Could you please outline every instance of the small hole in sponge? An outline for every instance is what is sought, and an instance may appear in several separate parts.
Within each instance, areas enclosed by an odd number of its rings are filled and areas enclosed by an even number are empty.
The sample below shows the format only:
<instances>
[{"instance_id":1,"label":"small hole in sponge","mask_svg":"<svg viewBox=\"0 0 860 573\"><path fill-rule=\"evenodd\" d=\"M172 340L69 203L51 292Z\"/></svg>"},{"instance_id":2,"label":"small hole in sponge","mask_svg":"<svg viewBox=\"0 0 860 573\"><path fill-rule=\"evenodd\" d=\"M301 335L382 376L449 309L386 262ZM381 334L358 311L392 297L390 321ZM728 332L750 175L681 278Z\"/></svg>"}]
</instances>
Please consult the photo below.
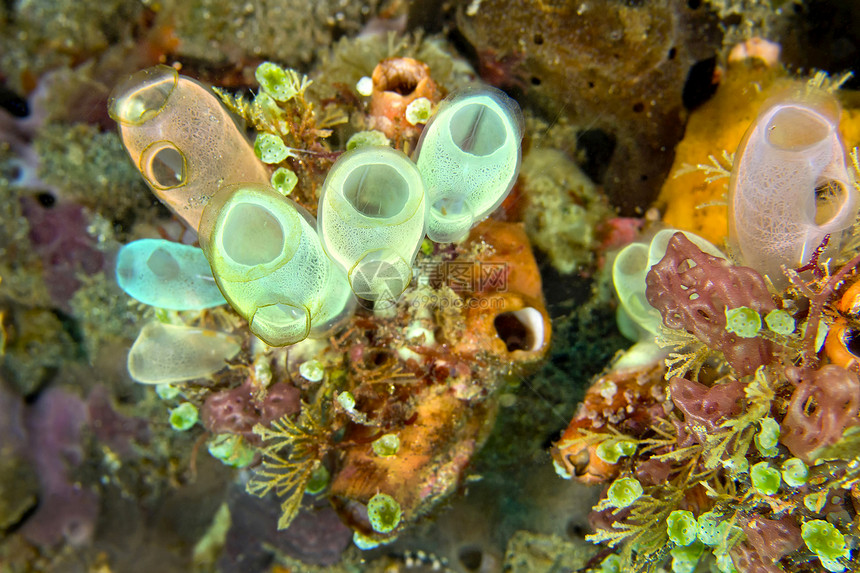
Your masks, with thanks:
<instances>
[{"instance_id":1,"label":"small hole in sponge","mask_svg":"<svg viewBox=\"0 0 860 573\"><path fill-rule=\"evenodd\" d=\"M478 546L467 546L460 549L458 553L458 559L465 569L469 571L478 571L480 568L483 561L483 552Z\"/></svg>"},{"instance_id":2,"label":"small hole in sponge","mask_svg":"<svg viewBox=\"0 0 860 573\"><path fill-rule=\"evenodd\" d=\"M538 350L543 344L543 317L540 312L533 308L526 308L518 311L500 313L494 318L494 325L497 335L505 344L508 352L512 352L517 350L532 351Z\"/></svg>"}]
</instances>

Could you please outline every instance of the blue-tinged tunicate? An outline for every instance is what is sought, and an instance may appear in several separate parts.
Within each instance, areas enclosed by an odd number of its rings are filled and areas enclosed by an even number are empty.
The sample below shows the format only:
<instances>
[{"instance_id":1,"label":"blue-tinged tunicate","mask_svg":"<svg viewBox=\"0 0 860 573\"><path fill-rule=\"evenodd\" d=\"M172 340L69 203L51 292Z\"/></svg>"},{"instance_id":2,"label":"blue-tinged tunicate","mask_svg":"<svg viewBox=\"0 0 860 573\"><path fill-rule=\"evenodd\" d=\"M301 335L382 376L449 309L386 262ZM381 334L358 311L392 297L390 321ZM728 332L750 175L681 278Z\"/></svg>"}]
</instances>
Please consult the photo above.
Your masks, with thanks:
<instances>
[{"instance_id":1,"label":"blue-tinged tunicate","mask_svg":"<svg viewBox=\"0 0 860 573\"><path fill-rule=\"evenodd\" d=\"M135 381L148 384L157 384L182 382L211 375L225 366L226 362L238 354L240 347L236 339L224 333L198 328L153 322L143 327L129 353L127 365L129 373Z\"/></svg>"},{"instance_id":2,"label":"blue-tinged tunicate","mask_svg":"<svg viewBox=\"0 0 860 573\"><path fill-rule=\"evenodd\" d=\"M218 286L232 307L249 322L250 330L270 346L283 346L296 343L313 334L324 334L352 313L354 302L345 273L326 256L317 235L313 218L294 203L267 186L250 184L239 184L224 188L214 196L204 211L199 230L201 245L209 261Z\"/></svg>"},{"instance_id":3,"label":"blue-tinged tunicate","mask_svg":"<svg viewBox=\"0 0 860 573\"><path fill-rule=\"evenodd\" d=\"M361 148L343 155L334 165L327 176L319 202L318 219L319 235L327 254L347 272L350 284L356 295L367 300L382 300L395 299L405 290L412 278L412 263L424 236L424 189L420 174L413 163L403 153L387 147L375 146Z\"/></svg>"},{"instance_id":4,"label":"blue-tinged tunicate","mask_svg":"<svg viewBox=\"0 0 860 573\"><path fill-rule=\"evenodd\" d=\"M116 276L119 286L131 297L147 305L173 310L198 310L226 304L226 301L215 283L208 261L200 248L160 239L141 239L120 247L117 260Z\"/></svg>"},{"instance_id":5,"label":"blue-tinged tunicate","mask_svg":"<svg viewBox=\"0 0 860 573\"><path fill-rule=\"evenodd\" d=\"M242 182L268 183L269 175L234 120L210 89L187 77L179 75L174 68L160 65L137 72L118 85L110 95L109 114L119 125L120 135L131 158L155 194L193 229L197 230L204 206L221 185Z\"/></svg>"},{"instance_id":6,"label":"blue-tinged tunicate","mask_svg":"<svg viewBox=\"0 0 860 573\"><path fill-rule=\"evenodd\" d=\"M473 88L449 96L440 106L436 114L424 129L417 151L417 165L425 185L427 237L436 242L452 242L465 237L470 228L488 216L504 199L513 185L519 170L523 129L521 111L516 103L499 90L488 88Z\"/></svg>"}]
</instances>

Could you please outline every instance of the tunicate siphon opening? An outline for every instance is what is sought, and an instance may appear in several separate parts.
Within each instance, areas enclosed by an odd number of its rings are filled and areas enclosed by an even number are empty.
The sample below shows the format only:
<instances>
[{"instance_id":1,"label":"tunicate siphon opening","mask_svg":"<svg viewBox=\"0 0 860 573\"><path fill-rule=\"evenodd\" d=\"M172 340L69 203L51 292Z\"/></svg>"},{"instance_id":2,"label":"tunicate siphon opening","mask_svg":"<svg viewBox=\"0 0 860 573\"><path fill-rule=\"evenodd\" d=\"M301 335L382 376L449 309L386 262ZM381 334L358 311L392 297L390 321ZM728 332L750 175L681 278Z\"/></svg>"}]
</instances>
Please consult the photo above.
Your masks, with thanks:
<instances>
[{"instance_id":1,"label":"tunicate siphon opening","mask_svg":"<svg viewBox=\"0 0 860 573\"><path fill-rule=\"evenodd\" d=\"M766 129L766 136L769 143L779 149L786 151L800 151L823 140L830 133L830 125L820 117L808 110L790 106L786 106L775 113L768 123Z\"/></svg>"},{"instance_id":2,"label":"tunicate siphon opening","mask_svg":"<svg viewBox=\"0 0 860 573\"><path fill-rule=\"evenodd\" d=\"M543 317L540 312L533 308L526 308L516 311L500 313L494 320L494 326L498 336L505 344L509 353L517 350L530 351L538 350L543 345Z\"/></svg>"},{"instance_id":3,"label":"tunicate siphon opening","mask_svg":"<svg viewBox=\"0 0 860 573\"><path fill-rule=\"evenodd\" d=\"M302 306L296 306L284 303L277 303L260 307L256 311L250 321L251 330L269 344L277 346L292 344L305 339L308 335L310 327L310 318L307 309Z\"/></svg>"},{"instance_id":4,"label":"tunicate siphon opening","mask_svg":"<svg viewBox=\"0 0 860 573\"><path fill-rule=\"evenodd\" d=\"M158 141L149 146L141 153L141 170L143 175L154 188L162 190L173 189L184 185L187 179L185 156L172 143L165 141Z\"/></svg>"},{"instance_id":5,"label":"tunicate siphon opening","mask_svg":"<svg viewBox=\"0 0 860 573\"><path fill-rule=\"evenodd\" d=\"M119 123L134 125L139 125L158 115L166 105L168 99L178 83L178 74L175 69L165 66L156 66L133 74L117 86L110 95L108 110L110 117Z\"/></svg>"},{"instance_id":6,"label":"tunicate siphon opening","mask_svg":"<svg viewBox=\"0 0 860 573\"><path fill-rule=\"evenodd\" d=\"M478 156L486 156L492 154L502 146L506 140L506 132L504 124L496 112L484 105L477 103L465 105L456 111L451 120L451 133L454 143L463 151Z\"/></svg>"},{"instance_id":7,"label":"tunicate siphon opening","mask_svg":"<svg viewBox=\"0 0 860 573\"><path fill-rule=\"evenodd\" d=\"M437 242L453 241L462 238L469 230L473 221L473 213L467 201L461 196L453 194L436 199L431 206L429 216L433 221L429 223L435 234L430 237Z\"/></svg>"},{"instance_id":8,"label":"tunicate siphon opening","mask_svg":"<svg viewBox=\"0 0 860 573\"><path fill-rule=\"evenodd\" d=\"M147 265L154 275L166 281L176 279L180 273L180 268L179 264L174 257L163 248L158 248L153 251L147 260Z\"/></svg>"},{"instance_id":9,"label":"tunicate siphon opening","mask_svg":"<svg viewBox=\"0 0 860 573\"><path fill-rule=\"evenodd\" d=\"M838 215L842 207L848 199L845 187L841 182L828 178L820 178L815 185L815 224L819 226L825 225Z\"/></svg>"},{"instance_id":10,"label":"tunicate siphon opening","mask_svg":"<svg viewBox=\"0 0 860 573\"><path fill-rule=\"evenodd\" d=\"M284 232L277 218L268 210L260 206L248 203L239 203L231 208L226 217L222 233L224 252L235 262L243 265L250 266L268 263L276 258L282 253L284 246Z\"/></svg>"},{"instance_id":11,"label":"tunicate siphon opening","mask_svg":"<svg viewBox=\"0 0 860 573\"><path fill-rule=\"evenodd\" d=\"M383 219L392 217L400 213L407 203L409 196L409 184L397 170L385 164L372 164L355 169L346 177L343 187L344 196L356 210L366 216Z\"/></svg>"}]
</instances>

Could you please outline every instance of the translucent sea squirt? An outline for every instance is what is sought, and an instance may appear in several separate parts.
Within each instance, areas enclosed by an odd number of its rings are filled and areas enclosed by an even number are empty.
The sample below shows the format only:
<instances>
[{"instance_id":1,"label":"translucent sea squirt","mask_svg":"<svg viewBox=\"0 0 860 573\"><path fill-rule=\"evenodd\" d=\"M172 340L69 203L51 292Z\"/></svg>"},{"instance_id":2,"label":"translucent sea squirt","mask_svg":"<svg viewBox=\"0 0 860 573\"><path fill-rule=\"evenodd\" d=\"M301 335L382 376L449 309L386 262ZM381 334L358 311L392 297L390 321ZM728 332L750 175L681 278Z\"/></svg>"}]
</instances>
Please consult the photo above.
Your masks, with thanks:
<instances>
[{"instance_id":1,"label":"translucent sea squirt","mask_svg":"<svg viewBox=\"0 0 860 573\"><path fill-rule=\"evenodd\" d=\"M769 276L778 288L787 285L780 267L798 268L806 264L828 234L833 235L830 245L839 243L839 233L853 223L856 213L856 193L852 176L846 166L845 150L838 134L839 106L833 96L806 88L772 100L768 103L747 132L736 153L729 188L729 224L730 238L742 255L744 263Z\"/></svg>"}]
</instances>

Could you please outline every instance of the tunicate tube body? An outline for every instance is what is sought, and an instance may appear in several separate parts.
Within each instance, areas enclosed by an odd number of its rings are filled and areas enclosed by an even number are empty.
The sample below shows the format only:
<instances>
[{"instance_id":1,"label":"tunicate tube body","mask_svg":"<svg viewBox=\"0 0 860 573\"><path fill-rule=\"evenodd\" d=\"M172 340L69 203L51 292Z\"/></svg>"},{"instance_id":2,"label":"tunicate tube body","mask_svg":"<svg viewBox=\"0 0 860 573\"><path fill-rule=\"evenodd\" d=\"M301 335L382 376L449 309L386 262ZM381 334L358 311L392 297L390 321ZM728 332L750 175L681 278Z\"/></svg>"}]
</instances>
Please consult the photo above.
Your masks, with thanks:
<instances>
[{"instance_id":1,"label":"tunicate tube body","mask_svg":"<svg viewBox=\"0 0 860 573\"><path fill-rule=\"evenodd\" d=\"M266 185L238 184L224 188L214 196L204 211L200 228L201 245L209 261L218 286L231 306L248 321L251 331L270 346L284 346L296 343L311 335L326 333L351 314L354 307L354 300L344 272L327 257L318 239L313 218L292 202Z\"/></svg>"},{"instance_id":2,"label":"tunicate tube body","mask_svg":"<svg viewBox=\"0 0 860 573\"><path fill-rule=\"evenodd\" d=\"M210 90L194 80L180 75L171 67L160 65L133 74L113 90L109 102L109 114L118 124L121 137L129 155L156 196L194 230L198 229L203 209L211 197L221 186L240 182L269 183L269 173L255 156L252 148L230 114Z\"/></svg>"},{"instance_id":3,"label":"tunicate tube body","mask_svg":"<svg viewBox=\"0 0 860 573\"><path fill-rule=\"evenodd\" d=\"M327 176L319 202L318 219L319 236L328 255L347 272L350 284L356 295L367 300L395 299L405 290L412 278L412 263L423 238L425 209L424 189L420 174L414 164L401 152L383 146L372 146L357 149L342 156L334 165Z\"/></svg>"},{"instance_id":4,"label":"tunicate tube body","mask_svg":"<svg viewBox=\"0 0 860 573\"><path fill-rule=\"evenodd\" d=\"M788 284L781 267L799 268L808 262L827 234L831 234L830 246L838 245L841 232L853 223L856 215L856 193L853 180L846 166L844 149L838 133L839 105L829 94L800 93L772 101L749 128L736 153L729 185L729 220L730 240L742 255L743 263L768 276L778 288Z\"/></svg>"},{"instance_id":5,"label":"tunicate tube body","mask_svg":"<svg viewBox=\"0 0 860 573\"><path fill-rule=\"evenodd\" d=\"M464 238L471 227L484 219L501 204L515 182L521 161L522 117L518 104L502 92L493 88L484 87L468 89L448 97L425 128L418 145L416 162L425 185L426 201L426 233L431 240L442 243L455 241Z\"/></svg>"},{"instance_id":6,"label":"tunicate tube body","mask_svg":"<svg viewBox=\"0 0 860 573\"><path fill-rule=\"evenodd\" d=\"M160 239L140 239L120 247L117 259L116 276L119 286L131 297L147 305L173 310L198 310L227 304L216 284L207 259L200 248Z\"/></svg>"}]
</instances>

